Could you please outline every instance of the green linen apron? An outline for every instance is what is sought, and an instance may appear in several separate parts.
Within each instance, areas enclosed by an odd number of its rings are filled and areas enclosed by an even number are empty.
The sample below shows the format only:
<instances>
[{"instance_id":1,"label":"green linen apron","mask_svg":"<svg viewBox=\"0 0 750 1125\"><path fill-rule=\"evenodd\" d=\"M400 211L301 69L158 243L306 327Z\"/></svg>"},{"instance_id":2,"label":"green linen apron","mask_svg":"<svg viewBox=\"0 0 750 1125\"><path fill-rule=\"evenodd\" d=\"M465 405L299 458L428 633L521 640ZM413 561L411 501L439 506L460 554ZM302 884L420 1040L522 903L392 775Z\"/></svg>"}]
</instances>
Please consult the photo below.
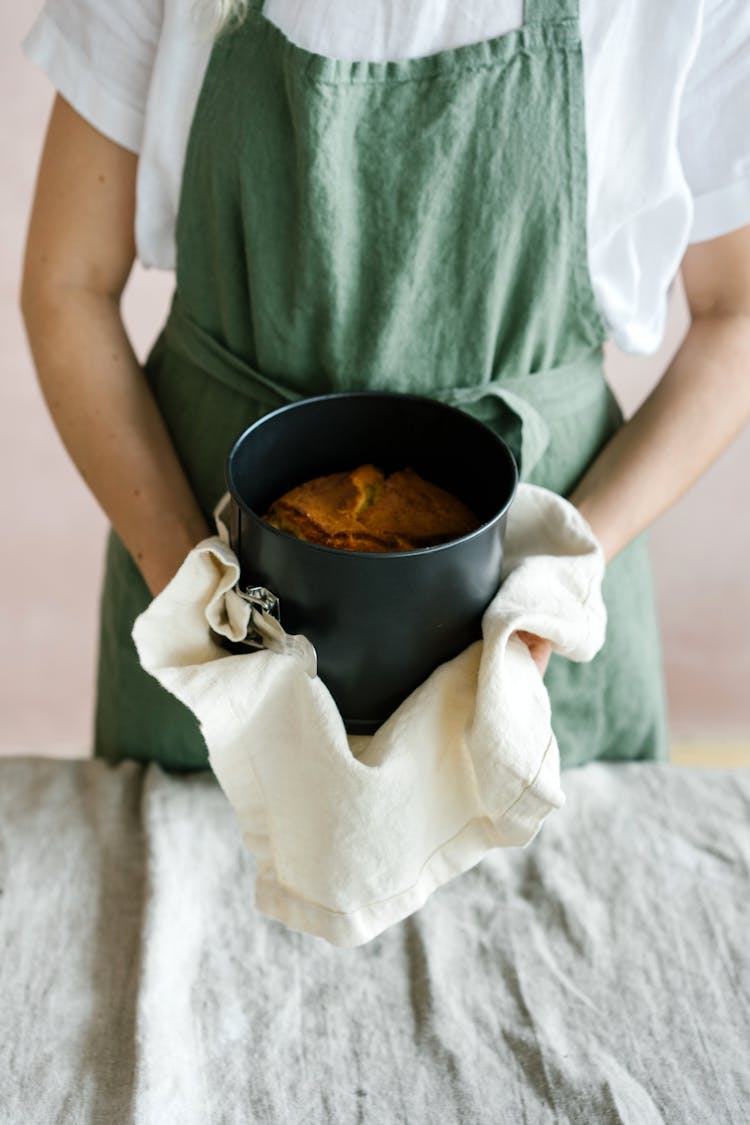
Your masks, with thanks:
<instances>
[{"instance_id":1,"label":"green linen apron","mask_svg":"<svg viewBox=\"0 0 750 1125\"><path fill-rule=\"evenodd\" d=\"M597 310L588 268L583 68L577 0L526 0L524 27L486 41L399 61L345 61L314 54L289 41L255 1L243 23L222 35L213 47L189 136L177 224L176 291L170 315L144 367L189 479L207 518L222 492L225 455L235 436L267 410L308 395L351 389L382 389L431 395L470 411L504 436L518 458L522 478L566 495L624 419L602 373L603 324ZM661 657L646 537L641 535L609 564L603 585L609 627L605 646L592 663L579 665L553 654L545 678L564 766L595 758L640 759L666 756L667 738ZM110 536L102 608L95 752L103 757L154 760L174 769L206 768L208 754L193 715L140 669L130 631L151 598L138 569L114 533Z\"/></svg>"}]
</instances>

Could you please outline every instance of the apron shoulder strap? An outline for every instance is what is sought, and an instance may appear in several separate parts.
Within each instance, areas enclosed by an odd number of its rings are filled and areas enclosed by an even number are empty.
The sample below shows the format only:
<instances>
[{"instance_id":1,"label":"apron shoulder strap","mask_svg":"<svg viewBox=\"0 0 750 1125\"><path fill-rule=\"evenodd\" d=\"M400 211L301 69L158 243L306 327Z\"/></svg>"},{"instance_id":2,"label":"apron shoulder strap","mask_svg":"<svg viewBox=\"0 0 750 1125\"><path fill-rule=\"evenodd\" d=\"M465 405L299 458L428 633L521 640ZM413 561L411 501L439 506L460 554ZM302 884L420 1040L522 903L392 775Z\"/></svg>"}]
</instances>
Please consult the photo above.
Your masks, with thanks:
<instances>
[{"instance_id":1,"label":"apron shoulder strap","mask_svg":"<svg viewBox=\"0 0 750 1125\"><path fill-rule=\"evenodd\" d=\"M579 20L579 0L525 0L524 7L524 21L526 25L552 24L567 20Z\"/></svg>"}]
</instances>

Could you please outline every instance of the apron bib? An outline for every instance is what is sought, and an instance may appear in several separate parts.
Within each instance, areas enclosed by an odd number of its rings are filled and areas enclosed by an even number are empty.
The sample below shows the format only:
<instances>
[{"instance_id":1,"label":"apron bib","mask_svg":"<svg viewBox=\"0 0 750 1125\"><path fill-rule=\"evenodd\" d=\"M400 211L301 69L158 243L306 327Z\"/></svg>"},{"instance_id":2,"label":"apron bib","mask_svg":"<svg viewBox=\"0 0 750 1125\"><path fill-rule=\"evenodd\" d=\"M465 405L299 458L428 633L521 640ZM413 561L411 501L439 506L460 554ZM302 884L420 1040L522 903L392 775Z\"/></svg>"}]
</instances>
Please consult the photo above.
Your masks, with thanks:
<instances>
[{"instance_id":1,"label":"apron bib","mask_svg":"<svg viewBox=\"0 0 750 1125\"><path fill-rule=\"evenodd\" d=\"M235 436L270 408L311 395L359 388L427 394L467 410L497 430L515 452L522 478L566 495L624 419L603 375L603 329L588 270L583 65L576 0L526 0L524 27L493 39L416 58L386 62L333 60L296 46L262 12L262 0L254 1L243 24L216 40L197 104L187 147L177 225L176 291L167 322L144 368L188 477L207 519L224 491L224 459ZM545 677L562 763L568 767L593 758L632 759L666 757L667 732L662 665L647 540L643 534L609 563L602 588L609 619L606 644L591 664L578 664L553 654ZM111 759L138 758L181 770L208 767L205 745L194 717L140 668L131 636L132 624L152 598L119 537L111 533L102 601L95 753Z\"/></svg>"}]
</instances>

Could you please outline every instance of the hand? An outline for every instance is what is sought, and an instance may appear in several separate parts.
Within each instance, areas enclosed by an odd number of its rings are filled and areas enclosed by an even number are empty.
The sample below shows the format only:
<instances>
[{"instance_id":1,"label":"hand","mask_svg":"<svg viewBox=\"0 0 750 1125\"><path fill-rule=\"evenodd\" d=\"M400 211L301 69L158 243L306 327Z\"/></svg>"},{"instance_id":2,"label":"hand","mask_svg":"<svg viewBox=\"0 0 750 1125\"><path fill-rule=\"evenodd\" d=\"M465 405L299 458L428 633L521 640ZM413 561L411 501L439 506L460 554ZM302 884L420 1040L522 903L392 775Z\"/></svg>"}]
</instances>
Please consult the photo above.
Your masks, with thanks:
<instances>
[{"instance_id":1,"label":"hand","mask_svg":"<svg viewBox=\"0 0 750 1125\"><path fill-rule=\"evenodd\" d=\"M552 651L552 645L549 640L532 633L520 630L517 630L514 634L527 645L531 656L538 668L540 675L543 677L546 671Z\"/></svg>"}]
</instances>

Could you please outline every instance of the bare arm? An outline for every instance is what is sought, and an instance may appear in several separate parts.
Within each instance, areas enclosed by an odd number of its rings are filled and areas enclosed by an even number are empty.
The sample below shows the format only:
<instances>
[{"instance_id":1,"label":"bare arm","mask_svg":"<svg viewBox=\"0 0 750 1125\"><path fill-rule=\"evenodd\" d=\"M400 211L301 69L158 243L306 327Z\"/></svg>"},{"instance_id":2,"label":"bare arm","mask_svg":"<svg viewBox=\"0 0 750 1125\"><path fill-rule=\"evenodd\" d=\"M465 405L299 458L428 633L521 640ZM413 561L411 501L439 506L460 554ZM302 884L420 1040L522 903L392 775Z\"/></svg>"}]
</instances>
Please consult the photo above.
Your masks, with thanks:
<instances>
[{"instance_id":1,"label":"bare arm","mask_svg":"<svg viewBox=\"0 0 750 1125\"><path fill-rule=\"evenodd\" d=\"M134 219L137 157L98 133L58 95L54 103L40 165L27 240L21 298L22 311L39 381L52 418L72 459L134 558L153 594L165 586L192 546L209 532L183 472L122 323L119 302L135 258Z\"/></svg>"},{"instance_id":2,"label":"bare arm","mask_svg":"<svg viewBox=\"0 0 750 1125\"><path fill-rule=\"evenodd\" d=\"M725 236L689 247L681 267L692 318L687 337L660 381L635 414L611 439L568 497L584 515L601 542L607 562L666 510L705 472L750 419L750 226ZM551 653L550 642L530 634L520 634L543 675Z\"/></svg>"},{"instance_id":3,"label":"bare arm","mask_svg":"<svg viewBox=\"0 0 750 1125\"><path fill-rule=\"evenodd\" d=\"M634 415L614 436L568 497L589 521L601 542L608 561L678 499L722 453L750 418L750 226L725 236L689 247L681 265L692 321L684 342L658 384Z\"/></svg>"}]
</instances>

